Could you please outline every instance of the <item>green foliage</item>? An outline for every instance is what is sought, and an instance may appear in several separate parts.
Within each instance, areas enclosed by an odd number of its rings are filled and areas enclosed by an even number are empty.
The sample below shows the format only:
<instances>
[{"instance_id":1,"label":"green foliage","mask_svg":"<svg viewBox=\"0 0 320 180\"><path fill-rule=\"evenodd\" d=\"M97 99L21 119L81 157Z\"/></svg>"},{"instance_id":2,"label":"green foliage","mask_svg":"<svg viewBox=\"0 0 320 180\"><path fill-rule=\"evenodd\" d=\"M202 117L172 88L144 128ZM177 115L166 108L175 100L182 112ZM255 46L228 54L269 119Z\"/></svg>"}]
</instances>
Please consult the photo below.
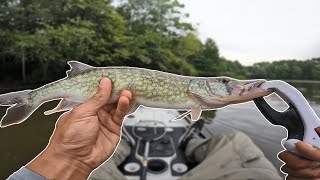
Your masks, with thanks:
<instances>
[{"instance_id":1,"label":"green foliage","mask_svg":"<svg viewBox=\"0 0 320 180\"><path fill-rule=\"evenodd\" d=\"M61 66L58 64L65 64L66 60L76 59L94 64L114 64L115 58L126 58L128 53L125 45L126 41L125 30L125 21L119 14L115 13L115 9L111 6L109 1L103 0L96 0L92 1L86 0L74 0L70 1L60 0L56 1L40 0L24 0L20 1L12 1L0 3L0 30L1 32L0 47L3 66L9 61L15 61L25 63L28 69L28 64L34 62L38 62L38 67L43 69L42 80L57 79L56 73L47 75L49 66ZM32 76L33 72L38 73L38 68L33 68L28 74ZM24 64L22 67L22 73L25 73Z\"/></svg>"},{"instance_id":2,"label":"green foliage","mask_svg":"<svg viewBox=\"0 0 320 180\"><path fill-rule=\"evenodd\" d=\"M127 21L126 34L129 37L127 43L128 52L128 57L122 61L124 65L144 67L182 74L195 75L197 71L192 64L189 63L185 54L179 51L181 50L185 52L192 50L194 39L200 44L202 43L194 36L193 39L184 39L189 37L189 35L183 36L194 29L192 25L182 21L182 18L186 16L186 14L181 13L182 4L175 0L123 0L117 10ZM189 44L185 46L185 45L185 43L189 42ZM189 46L188 49L184 47Z\"/></svg>"},{"instance_id":3,"label":"green foliage","mask_svg":"<svg viewBox=\"0 0 320 180\"><path fill-rule=\"evenodd\" d=\"M212 39L207 39L205 43L200 45L200 48L193 54L189 57L188 58L189 60L195 67L197 69L200 76L216 76L221 75L221 68L225 61L220 58L219 56L219 52L218 48L215 43Z\"/></svg>"},{"instance_id":4,"label":"green foliage","mask_svg":"<svg viewBox=\"0 0 320 180\"><path fill-rule=\"evenodd\" d=\"M175 47L173 47L178 56L184 58L188 58L200 52L202 44L201 42L194 34L190 33L185 36L182 36L178 38L176 38L177 43L176 43Z\"/></svg>"},{"instance_id":5,"label":"green foliage","mask_svg":"<svg viewBox=\"0 0 320 180\"><path fill-rule=\"evenodd\" d=\"M320 59L315 59L302 62L294 60L269 63L258 63L246 68L236 61L230 61L220 56L218 47L212 38L202 42L195 34L193 25L186 21L189 15L183 12L184 5L177 0L121 0L116 7L111 4L111 0L57 0L53 1L45 0L7 0L0 2L0 75L0 80L12 81L21 79L33 83L41 81L51 81L63 77L67 68L66 61L74 59L97 66L129 66L150 68L184 75L205 76L228 76L243 79L248 78L320 80Z\"/></svg>"},{"instance_id":6,"label":"green foliage","mask_svg":"<svg viewBox=\"0 0 320 180\"><path fill-rule=\"evenodd\" d=\"M188 14L182 13L181 9L185 6L176 0L121 0L121 4L118 8L118 12L127 20L128 24L128 29L134 33L144 34L149 31L158 32L160 35L179 36L180 31L181 32L189 31L194 29L191 24L182 21L182 18L188 17Z\"/></svg>"},{"instance_id":7,"label":"green foliage","mask_svg":"<svg viewBox=\"0 0 320 180\"><path fill-rule=\"evenodd\" d=\"M254 64L252 67L248 67L248 76L251 78L255 78L276 79L280 79L291 80L289 79L298 80L320 80L320 58L316 58L318 59L305 60L307 61L288 60L278 61L270 63L267 62L259 63Z\"/></svg>"}]
</instances>

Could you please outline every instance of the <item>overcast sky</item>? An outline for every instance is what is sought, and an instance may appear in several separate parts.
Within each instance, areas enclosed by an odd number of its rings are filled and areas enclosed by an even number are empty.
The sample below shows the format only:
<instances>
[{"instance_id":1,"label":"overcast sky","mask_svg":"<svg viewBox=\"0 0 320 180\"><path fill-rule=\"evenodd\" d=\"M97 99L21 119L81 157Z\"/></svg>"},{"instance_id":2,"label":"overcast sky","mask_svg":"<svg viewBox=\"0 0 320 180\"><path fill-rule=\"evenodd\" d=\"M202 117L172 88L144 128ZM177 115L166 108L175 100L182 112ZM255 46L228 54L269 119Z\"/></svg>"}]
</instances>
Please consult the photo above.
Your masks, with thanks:
<instances>
[{"instance_id":1,"label":"overcast sky","mask_svg":"<svg viewBox=\"0 0 320 180\"><path fill-rule=\"evenodd\" d=\"M239 60L242 64L249 65L259 61L268 61L284 59L306 59L314 57L320 57L320 0L179 0L186 5L184 10L190 14L190 21L197 27L200 38L204 40L208 37L214 39L219 47L220 55L232 60Z\"/></svg>"}]
</instances>

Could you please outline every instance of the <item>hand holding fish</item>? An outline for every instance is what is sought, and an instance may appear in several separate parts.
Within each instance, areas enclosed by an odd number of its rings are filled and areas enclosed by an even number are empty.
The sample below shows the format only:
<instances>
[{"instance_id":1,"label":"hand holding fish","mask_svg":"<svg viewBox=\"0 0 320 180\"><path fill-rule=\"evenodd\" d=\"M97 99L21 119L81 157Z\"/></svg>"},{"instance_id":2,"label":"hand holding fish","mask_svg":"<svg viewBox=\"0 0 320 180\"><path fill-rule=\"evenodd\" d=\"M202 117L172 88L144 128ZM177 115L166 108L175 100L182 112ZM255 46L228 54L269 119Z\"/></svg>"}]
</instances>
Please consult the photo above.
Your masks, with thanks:
<instances>
[{"instance_id":1,"label":"hand holding fish","mask_svg":"<svg viewBox=\"0 0 320 180\"><path fill-rule=\"evenodd\" d=\"M117 104L111 105L106 105L110 97L112 88L111 81L104 77L100 82L98 90L96 94L81 105L77 106L71 111L63 114L59 119L56 125L56 129L46 149L27 166L27 168L49 179L86 179L92 171L109 158L113 153L120 139L122 122L129 109L129 103L132 98L130 91L123 91L121 94Z\"/></svg>"},{"instance_id":2,"label":"hand holding fish","mask_svg":"<svg viewBox=\"0 0 320 180\"><path fill-rule=\"evenodd\" d=\"M302 179L319 179L320 177L320 150L302 141L296 144L296 148L299 152L299 153L305 155L305 159L292 153L287 150L284 151L279 154L279 158L285 162L286 164L280 169L284 172L288 174L287 179L291 180Z\"/></svg>"}]
</instances>

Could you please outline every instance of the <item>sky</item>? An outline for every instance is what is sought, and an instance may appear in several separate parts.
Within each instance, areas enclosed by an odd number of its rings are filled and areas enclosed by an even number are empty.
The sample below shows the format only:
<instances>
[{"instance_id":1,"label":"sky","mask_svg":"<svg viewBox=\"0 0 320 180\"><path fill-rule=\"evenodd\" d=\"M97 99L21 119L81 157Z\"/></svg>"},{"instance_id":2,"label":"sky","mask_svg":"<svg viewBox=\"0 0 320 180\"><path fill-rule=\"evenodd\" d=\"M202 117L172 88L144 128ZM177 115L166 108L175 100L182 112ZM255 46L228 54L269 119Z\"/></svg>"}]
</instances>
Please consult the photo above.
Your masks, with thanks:
<instances>
[{"instance_id":1,"label":"sky","mask_svg":"<svg viewBox=\"0 0 320 180\"><path fill-rule=\"evenodd\" d=\"M251 65L256 62L289 59L294 59L303 60L315 57L320 57L320 0L179 0L186 6L184 11L190 14L189 21L196 26L198 35L203 41L209 37L215 40L219 48L220 55L231 60L236 60L245 65Z\"/></svg>"}]
</instances>

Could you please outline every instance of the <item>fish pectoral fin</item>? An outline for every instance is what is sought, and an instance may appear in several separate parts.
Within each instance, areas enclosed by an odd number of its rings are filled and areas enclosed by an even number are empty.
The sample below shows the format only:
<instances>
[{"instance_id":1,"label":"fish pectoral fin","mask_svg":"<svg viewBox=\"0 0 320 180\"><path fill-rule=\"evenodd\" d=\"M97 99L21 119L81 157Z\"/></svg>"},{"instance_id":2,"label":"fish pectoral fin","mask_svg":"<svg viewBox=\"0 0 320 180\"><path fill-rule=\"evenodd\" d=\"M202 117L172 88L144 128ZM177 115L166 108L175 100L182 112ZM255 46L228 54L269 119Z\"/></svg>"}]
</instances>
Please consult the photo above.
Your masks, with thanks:
<instances>
[{"instance_id":1,"label":"fish pectoral fin","mask_svg":"<svg viewBox=\"0 0 320 180\"><path fill-rule=\"evenodd\" d=\"M193 97L197 99L197 102L202 103L209 104L213 103L212 95L209 90L207 84L207 79L193 79L195 80L191 80L189 84L189 92Z\"/></svg>"},{"instance_id":2,"label":"fish pectoral fin","mask_svg":"<svg viewBox=\"0 0 320 180\"><path fill-rule=\"evenodd\" d=\"M83 102L78 102L65 99L62 99L58 105L54 108L51 110L49 110L43 113L46 115L50 115L55 113L64 111L69 110L78 105L82 103Z\"/></svg>"},{"instance_id":3,"label":"fish pectoral fin","mask_svg":"<svg viewBox=\"0 0 320 180\"><path fill-rule=\"evenodd\" d=\"M202 111L201 106L197 105L199 106L195 106L191 108L191 117L192 121L197 121L200 117L202 113Z\"/></svg>"},{"instance_id":4,"label":"fish pectoral fin","mask_svg":"<svg viewBox=\"0 0 320 180\"><path fill-rule=\"evenodd\" d=\"M226 105L226 103L221 101L219 101L219 96L211 92L207 84L207 79L203 78L201 79L195 79L190 81L189 86L189 92L192 96L194 100L202 105L206 105L211 107L214 108L220 107Z\"/></svg>"}]
</instances>

